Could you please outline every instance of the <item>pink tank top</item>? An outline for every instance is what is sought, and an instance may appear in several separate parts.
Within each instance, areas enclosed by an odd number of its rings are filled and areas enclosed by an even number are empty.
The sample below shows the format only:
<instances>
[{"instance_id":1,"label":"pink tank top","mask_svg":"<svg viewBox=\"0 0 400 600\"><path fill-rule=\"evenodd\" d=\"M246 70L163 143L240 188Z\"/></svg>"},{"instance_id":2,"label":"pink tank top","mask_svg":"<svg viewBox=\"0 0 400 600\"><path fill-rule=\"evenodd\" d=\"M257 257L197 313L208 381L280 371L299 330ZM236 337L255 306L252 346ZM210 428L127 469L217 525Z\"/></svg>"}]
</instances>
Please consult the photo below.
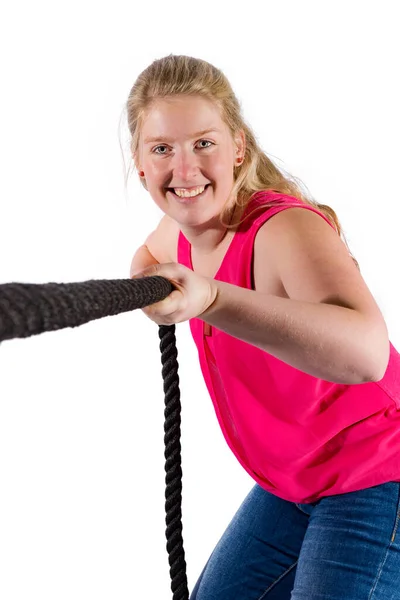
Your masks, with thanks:
<instances>
[{"instance_id":1,"label":"pink tank top","mask_svg":"<svg viewBox=\"0 0 400 600\"><path fill-rule=\"evenodd\" d=\"M189 321L191 332L198 350L201 369L222 431L227 443L241 465L260 486L283 499L298 503L314 502L321 497L349 492L391 481L400 481L400 355L390 343L390 359L384 378L378 382L351 385L332 383L304 373L267 353L214 327L206 329L204 321L196 318ZM259 209L239 226L214 279L254 290L252 272L252 259L255 235L262 224L279 212L293 206L315 211L329 223L323 214L294 197L268 191L255 194L246 209L245 215L264 202L275 201L272 208ZM180 231L178 246L178 262L193 270L190 244Z\"/></svg>"}]
</instances>

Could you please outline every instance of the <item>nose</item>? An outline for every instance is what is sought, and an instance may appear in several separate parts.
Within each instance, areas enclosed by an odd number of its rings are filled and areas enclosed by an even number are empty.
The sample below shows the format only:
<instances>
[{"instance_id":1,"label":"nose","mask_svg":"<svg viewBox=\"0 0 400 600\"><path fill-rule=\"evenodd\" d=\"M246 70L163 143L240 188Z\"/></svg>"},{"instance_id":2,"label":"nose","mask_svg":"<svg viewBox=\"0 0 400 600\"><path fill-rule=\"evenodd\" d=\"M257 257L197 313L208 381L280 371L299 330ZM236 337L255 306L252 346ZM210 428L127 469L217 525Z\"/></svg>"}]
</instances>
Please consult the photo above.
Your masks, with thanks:
<instances>
[{"instance_id":1,"label":"nose","mask_svg":"<svg viewBox=\"0 0 400 600\"><path fill-rule=\"evenodd\" d=\"M182 183L191 182L195 179L199 172L200 163L199 158L191 149L183 149L176 152L172 160L173 179Z\"/></svg>"}]
</instances>

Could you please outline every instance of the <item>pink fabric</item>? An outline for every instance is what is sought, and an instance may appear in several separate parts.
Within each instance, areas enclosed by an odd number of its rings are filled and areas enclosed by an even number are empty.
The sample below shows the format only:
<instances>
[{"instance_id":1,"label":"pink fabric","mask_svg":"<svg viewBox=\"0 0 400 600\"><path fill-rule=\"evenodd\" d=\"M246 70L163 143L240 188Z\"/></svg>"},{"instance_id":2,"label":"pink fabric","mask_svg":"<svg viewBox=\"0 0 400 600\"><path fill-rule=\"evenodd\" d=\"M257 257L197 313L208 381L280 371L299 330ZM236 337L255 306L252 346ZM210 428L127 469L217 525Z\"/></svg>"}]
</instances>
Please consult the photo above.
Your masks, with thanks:
<instances>
[{"instance_id":1,"label":"pink fabric","mask_svg":"<svg viewBox=\"0 0 400 600\"><path fill-rule=\"evenodd\" d=\"M210 336L204 334L204 322L200 319L190 319L190 329L198 350L201 369L223 434L234 455L251 477L265 489L284 499L299 503L313 502L324 496L345 493L391 481L400 481L400 356L391 343L390 360L384 378L378 382L350 385L336 384L309 375L287 364L264 351L212 327ZM329 222L320 212L293 197L272 192L257 192L246 209L246 215L261 203L274 200L274 208L261 208L247 218L237 231L214 279L252 289L252 257L255 236L260 226L275 214L295 205L316 212ZM178 262L193 270L191 259L191 245L180 231L178 246Z\"/></svg>"}]
</instances>

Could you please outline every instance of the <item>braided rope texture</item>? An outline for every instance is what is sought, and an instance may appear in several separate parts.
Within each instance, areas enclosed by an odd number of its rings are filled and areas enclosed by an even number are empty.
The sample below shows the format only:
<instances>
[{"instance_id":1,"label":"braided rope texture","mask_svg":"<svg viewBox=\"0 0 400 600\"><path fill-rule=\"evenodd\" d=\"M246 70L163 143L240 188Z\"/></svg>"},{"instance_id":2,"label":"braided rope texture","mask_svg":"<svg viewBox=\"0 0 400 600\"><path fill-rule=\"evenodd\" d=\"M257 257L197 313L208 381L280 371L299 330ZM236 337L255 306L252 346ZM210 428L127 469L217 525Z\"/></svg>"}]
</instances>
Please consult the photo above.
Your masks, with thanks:
<instances>
[{"instance_id":1,"label":"braided rope texture","mask_svg":"<svg viewBox=\"0 0 400 600\"><path fill-rule=\"evenodd\" d=\"M14 338L22 338L67 327L75 327L92 320L144 307L162 300L172 292L174 287L166 278L156 276L137 279L115 280L92 280L80 283L49 283L45 284L11 283L0 285L0 342ZM182 480L180 435L181 435L181 411L175 325L168 326L160 325L159 330L160 346L165 399L165 422L164 427L166 487L165 497L167 553L169 558L171 585L174 600L188 600L189 595L182 535Z\"/></svg>"},{"instance_id":2,"label":"braided rope texture","mask_svg":"<svg viewBox=\"0 0 400 600\"><path fill-rule=\"evenodd\" d=\"M44 284L10 283L0 285L0 341L13 338L22 338L67 327L75 327L92 320L141 308L162 300L170 294L174 288L168 280L159 276L154 276L137 279L93 280L76 283L48 283Z\"/></svg>"},{"instance_id":3,"label":"braided rope texture","mask_svg":"<svg viewBox=\"0 0 400 600\"><path fill-rule=\"evenodd\" d=\"M188 600L189 595L186 571L186 565L182 534L182 514L181 510L182 494L181 446L180 442L181 430L181 409L176 341L175 336L175 325L169 326L159 326L160 347L162 364L162 375L164 384L165 404L164 419L165 466L166 478L165 499L167 551L169 558L171 585L171 589L173 593L173 600Z\"/></svg>"}]
</instances>

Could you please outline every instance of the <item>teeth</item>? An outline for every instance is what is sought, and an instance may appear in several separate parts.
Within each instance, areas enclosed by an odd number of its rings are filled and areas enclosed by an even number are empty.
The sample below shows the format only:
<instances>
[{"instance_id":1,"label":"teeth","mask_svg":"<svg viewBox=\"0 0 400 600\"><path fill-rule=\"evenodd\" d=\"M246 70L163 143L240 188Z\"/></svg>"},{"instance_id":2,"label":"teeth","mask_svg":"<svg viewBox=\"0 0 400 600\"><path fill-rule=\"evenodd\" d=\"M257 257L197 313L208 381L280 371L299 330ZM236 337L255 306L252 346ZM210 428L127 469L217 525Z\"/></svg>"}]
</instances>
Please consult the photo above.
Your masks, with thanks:
<instances>
[{"instance_id":1,"label":"teeth","mask_svg":"<svg viewBox=\"0 0 400 600\"><path fill-rule=\"evenodd\" d=\"M198 195L204 191L205 187L206 186L202 186L189 190L188 190L180 188L174 188L174 191L177 196L182 197L193 197Z\"/></svg>"}]
</instances>

